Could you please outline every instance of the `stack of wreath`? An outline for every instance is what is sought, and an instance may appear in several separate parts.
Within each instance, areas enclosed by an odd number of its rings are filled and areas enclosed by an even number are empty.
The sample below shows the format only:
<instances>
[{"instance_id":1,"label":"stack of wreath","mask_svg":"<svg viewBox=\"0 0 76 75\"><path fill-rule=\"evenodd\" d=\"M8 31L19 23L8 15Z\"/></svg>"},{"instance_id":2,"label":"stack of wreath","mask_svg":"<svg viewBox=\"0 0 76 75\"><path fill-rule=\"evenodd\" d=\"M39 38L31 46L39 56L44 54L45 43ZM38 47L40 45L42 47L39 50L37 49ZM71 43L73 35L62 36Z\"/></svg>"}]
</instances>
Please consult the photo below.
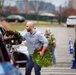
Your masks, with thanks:
<instances>
[{"instance_id":1,"label":"stack of wreath","mask_svg":"<svg viewBox=\"0 0 76 75\"><path fill-rule=\"evenodd\" d=\"M22 40L22 37L19 32L10 30L8 31L6 31L2 34L8 36L8 37L12 37L12 38L5 40L6 44L21 44Z\"/></svg>"},{"instance_id":2,"label":"stack of wreath","mask_svg":"<svg viewBox=\"0 0 76 75\"><path fill-rule=\"evenodd\" d=\"M43 67L47 67L52 65L52 54L49 52L51 51L46 48L45 52L43 56L42 57L39 53L42 49L43 48L40 49L35 49L35 50L32 56L33 61L35 61L39 66Z\"/></svg>"}]
</instances>

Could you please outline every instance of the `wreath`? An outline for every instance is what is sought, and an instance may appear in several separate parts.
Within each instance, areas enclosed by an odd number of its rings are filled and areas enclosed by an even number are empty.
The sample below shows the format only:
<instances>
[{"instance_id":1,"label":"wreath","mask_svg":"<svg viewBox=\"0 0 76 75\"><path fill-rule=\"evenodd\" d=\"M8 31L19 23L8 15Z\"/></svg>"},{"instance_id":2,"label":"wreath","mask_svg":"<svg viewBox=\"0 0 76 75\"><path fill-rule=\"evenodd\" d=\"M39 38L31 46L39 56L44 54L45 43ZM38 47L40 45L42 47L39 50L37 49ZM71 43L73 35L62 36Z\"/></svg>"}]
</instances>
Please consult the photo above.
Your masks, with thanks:
<instances>
[{"instance_id":1,"label":"wreath","mask_svg":"<svg viewBox=\"0 0 76 75\"><path fill-rule=\"evenodd\" d=\"M5 43L8 44L21 44L22 40L22 37L20 33L16 31L8 30L10 31L6 31L2 34L7 36L12 38L5 40Z\"/></svg>"},{"instance_id":2,"label":"wreath","mask_svg":"<svg viewBox=\"0 0 76 75\"><path fill-rule=\"evenodd\" d=\"M39 53L42 49L43 48L39 49L35 49L35 50L32 56L33 61L35 61L39 66L43 67L47 67L52 65L52 53L51 55L50 50L46 50L43 56L42 57Z\"/></svg>"}]
</instances>

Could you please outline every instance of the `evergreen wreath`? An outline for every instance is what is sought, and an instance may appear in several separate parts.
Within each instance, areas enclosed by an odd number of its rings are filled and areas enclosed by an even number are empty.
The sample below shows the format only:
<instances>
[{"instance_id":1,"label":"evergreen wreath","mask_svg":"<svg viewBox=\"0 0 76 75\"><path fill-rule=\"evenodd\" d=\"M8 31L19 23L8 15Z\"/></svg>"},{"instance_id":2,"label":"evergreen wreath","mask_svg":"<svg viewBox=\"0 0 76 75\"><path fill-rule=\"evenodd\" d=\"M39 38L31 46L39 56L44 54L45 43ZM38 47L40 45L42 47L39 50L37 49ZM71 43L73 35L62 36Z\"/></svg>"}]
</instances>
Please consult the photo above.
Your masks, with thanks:
<instances>
[{"instance_id":1,"label":"evergreen wreath","mask_svg":"<svg viewBox=\"0 0 76 75\"><path fill-rule=\"evenodd\" d=\"M35 50L32 56L33 61L35 61L39 66L43 67L47 67L52 65L52 53L51 55L50 50L46 51L43 56L40 55L38 51L39 51L39 49L35 49Z\"/></svg>"},{"instance_id":2,"label":"evergreen wreath","mask_svg":"<svg viewBox=\"0 0 76 75\"><path fill-rule=\"evenodd\" d=\"M6 42L4 43L9 44L21 44L22 40L22 37L19 32L10 30L8 31L6 31L2 34L8 36L9 37L13 37L4 41Z\"/></svg>"}]
</instances>

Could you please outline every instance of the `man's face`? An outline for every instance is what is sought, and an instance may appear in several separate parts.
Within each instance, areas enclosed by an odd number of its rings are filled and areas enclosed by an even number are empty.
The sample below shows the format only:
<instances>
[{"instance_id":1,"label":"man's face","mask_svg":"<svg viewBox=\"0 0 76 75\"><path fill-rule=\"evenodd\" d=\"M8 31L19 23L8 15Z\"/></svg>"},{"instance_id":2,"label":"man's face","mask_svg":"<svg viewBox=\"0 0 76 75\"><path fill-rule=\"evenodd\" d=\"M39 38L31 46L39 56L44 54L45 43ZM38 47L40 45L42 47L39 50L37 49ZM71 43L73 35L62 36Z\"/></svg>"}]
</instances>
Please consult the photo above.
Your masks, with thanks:
<instances>
[{"instance_id":1,"label":"man's face","mask_svg":"<svg viewBox=\"0 0 76 75\"><path fill-rule=\"evenodd\" d=\"M30 25L26 24L26 29L28 33L29 31L30 33L31 29Z\"/></svg>"}]
</instances>

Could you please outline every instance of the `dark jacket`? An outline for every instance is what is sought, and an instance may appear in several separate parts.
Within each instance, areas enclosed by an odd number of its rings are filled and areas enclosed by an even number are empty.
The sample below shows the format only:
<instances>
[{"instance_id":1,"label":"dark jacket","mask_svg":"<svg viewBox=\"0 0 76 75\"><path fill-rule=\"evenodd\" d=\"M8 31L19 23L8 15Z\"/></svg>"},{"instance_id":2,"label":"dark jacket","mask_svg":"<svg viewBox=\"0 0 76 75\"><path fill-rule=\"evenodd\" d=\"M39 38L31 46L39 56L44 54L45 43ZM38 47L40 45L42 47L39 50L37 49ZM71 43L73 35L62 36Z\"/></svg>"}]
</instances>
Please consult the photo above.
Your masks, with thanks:
<instances>
[{"instance_id":1,"label":"dark jacket","mask_svg":"<svg viewBox=\"0 0 76 75\"><path fill-rule=\"evenodd\" d=\"M7 50L3 39L1 33L0 36L0 49L2 53L4 56L5 61L9 61L8 62L10 61L9 56L7 52Z\"/></svg>"},{"instance_id":2,"label":"dark jacket","mask_svg":"<svg viewBox=\"0 0 76 75\"><path fill-rule=\"evenodd\" d=\"M75 51L74 56L76 62L76 41L75 39L74 46L74 53Z\"/></svg>"}]
</instances>

